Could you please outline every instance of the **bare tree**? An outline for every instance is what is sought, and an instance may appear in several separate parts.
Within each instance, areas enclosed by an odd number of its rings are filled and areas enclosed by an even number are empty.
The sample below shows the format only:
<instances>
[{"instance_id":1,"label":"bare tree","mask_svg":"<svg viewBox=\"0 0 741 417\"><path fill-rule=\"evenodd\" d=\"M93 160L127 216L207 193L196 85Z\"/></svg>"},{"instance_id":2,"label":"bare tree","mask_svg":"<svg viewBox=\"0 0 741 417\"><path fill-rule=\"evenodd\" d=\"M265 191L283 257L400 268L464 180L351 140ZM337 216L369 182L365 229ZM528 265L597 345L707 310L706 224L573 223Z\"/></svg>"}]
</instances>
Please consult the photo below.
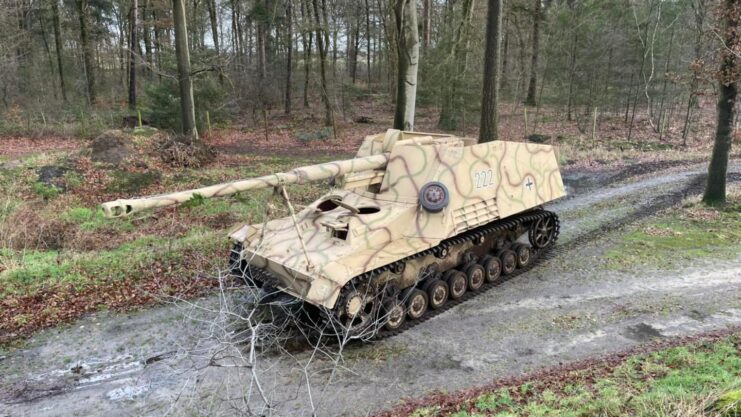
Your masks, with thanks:
<instances>
[{"instance_id":1,"label":"bare tree","mask_svg":"<svg viewBox=\"0 0 741 417\"><path fill-rule=\"evenodd\" d=\"M498 91L500 71L499 65L502 15L502 0L489 0L489 8L487 16L486 49L485 53L484 72L479 142L488 142L498 139L498 113L497 109L498 101Z\"/></svg>"},{"instance_id":2,"label":"bare tree","mask_svg":"<svg viewBox=\"0 0 741 417\"><path fill-rule=\"evenodd\" d=\"M414 123L417 81L417 74L419 58L419 39L416 12L416 2L412 0L395 0L394 11L396 23L398 62L396 106L394 121L394 129L414 130Z\"/></svg>"},{"instance_id":3,"label":"bare tree","mask_svg":"<svg viewBox=\"0 0 741 417\"><path fill-rule=\"evenodd\" d=\"M325 108L325 116L324 120L325 126L330 126L334 127L334 116L331 102L329 97L326 70L328 34L325 27L326 19L323 20L320 14L320 10L318 0L312 0L316 29L316 37L320 60L321 97ZM326 9L322 15L326 16Z\"/></svg>"},{"instance_id":4,"label":"bare tree","mask_svg":"<svg viewBox=\"0 0 741 417\"><path fill-rule=\"evenodd\" d=\"M131 11L130 26L129 58L129 74L128 105L129 109L134 110L136 109L136 102L137 98L136 89L136 63L137 55L136 57L137 33L137 24L138 4L138 0L133 0Z\"/></svg>"},{"instance_id":5,"label":"bare tree","mask_svg":"<svg viewBox=\"0 0 741 417\"><path fill-rule=\"evenodd\" d=\"M182 125L183 133L197 140L198 134L196 126L195 111L190 65L190 60L186 19L184 0L173 0L173 14L175 34L175 47L177 60L178 76L180 92L180 101Z\"/></svg>"},{"instance_id":6,"label":"bare tree","mask_svg":"<svg viewBox=\"0 0 741 417\"><path fill-rule=\"evenodd\" d=\"M533 22L532 35L532 50L529 82L525 104L529 106L536 106L537 75L540 49L540 28L543 15L542 0L534 0L532 15Z\"/></svg>"},{"instance_id":7,"label":"bare tree","mask_svg":"<svg viewBox=\"0 0 741 417\"><path fill-rule=\"evenodd\" d=\"M67 94L64 76L64 68L62 56L63 51L62 50L61 27L59 13L58 0L51 0L51 5L53 24L53 28L55 39L55 44L57 63L59 80L63 101L67 103Z\"/></svg>"},{"instance_id":8,"label":"bare tree","mask_svg":"<svg viewBox=\"0 0 741 417\"><path fill-rule=\"evenodd\" d=\"M717 106L717 117L715 139L711 160L708 169L708 176L703 201L708 204L716 204L725 202L726 196L726 178L729 153L731 148L733 127L737 97L737 85L740 71L739 60L741 49L739 34L741 15L741 0L724 0L722 7L722 22L721 35L723 43L720 50L721 63L718 75L719 91Z\"/></svg>"},{"instance_id":9,"label":"bare tree","mask_svg":"<svg viewBox=\"0 0 741 417\"><path fill-rule=\"evenodd\" d=\"M91 106L96 102L95 67L94 68L93 49L89 37L87 22L87 11L88 5L87 0L76 0L79 22L81 45L83 51L85 76L87 81L87 94L88 102Z\"/></svg>"}]
</instances>

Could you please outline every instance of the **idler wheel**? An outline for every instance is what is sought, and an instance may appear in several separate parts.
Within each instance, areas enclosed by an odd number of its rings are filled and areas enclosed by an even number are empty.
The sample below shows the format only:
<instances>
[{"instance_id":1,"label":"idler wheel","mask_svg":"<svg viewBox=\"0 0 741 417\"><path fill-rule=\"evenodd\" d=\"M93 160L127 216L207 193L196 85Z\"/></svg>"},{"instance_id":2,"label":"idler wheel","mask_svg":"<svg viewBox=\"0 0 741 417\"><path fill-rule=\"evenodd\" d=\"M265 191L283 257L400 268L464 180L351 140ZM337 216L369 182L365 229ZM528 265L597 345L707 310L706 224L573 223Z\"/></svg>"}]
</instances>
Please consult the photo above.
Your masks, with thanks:
<instances>
[{"instance_id":1,"label":"idler wheel","mask_svg":"<svg viewBox=\"0 0 741 417\"><path fill-rule=\"evenodd\" d=\"M501 277L502 269L502 264L501 260L497 257L489 255L482 260L482 265L485 271L486 275L486 282L496 282Z\"/></svg>"},{"instance_id":2,"label":"idler wheel","mask_svg":"<svg viewBox=\"0 0 741 417\"><path fill-rule=\"evenodd\" d=\"M448 284L449 290L449 298L454 300L458 299L464 295L467 289L468 284L466 274L460 271L454 269L447 272L444 277L445 282Z\"/></svg>"},{"instance_id":3,"label":"idler wheel","mask_svg":"<svg viewBox=\"0 0 741 417\"><path fill-rule=\"evenodd\" d=\"M415 320L423 316L426 312L428 308L428 298L427 293L417 288L414 288L406 294L407 315L410 320Z\"/></svg>"},{"instance_id":4,"label":"idler wheel","mask_svg":"<svg viewBox=\"0 0 741 417\"><path fill-rule=\"evenodd\" d=\"M502 267L502 275L508 275L512 273L516 270L518 264L518 260L517 255L514 251L508 249L502 251L498 256L501 261Z\"/></svg>"},{"instance_id":5,"label":"idler wheel","mask_svg":"<svg viewBox=\"0 0 741 417\"><path fill-rule=\"evenodd\" d=\"M466 271L468 287L470 291L477 291L484 285L485 279L486 274L484 269L481 265L477 264L472 264Z\"/></svg>"},{"instance_id":6,"label":"idler wheel","mask_svg":"<svg viewBox=\"0 0 741 417\"><path fill-rule=\"evenodd\" d=\"M532 261L532 251L529 245L523 244L517 244L513 249L517 255L517 259L518 267L523 268L529 266Z\"/></svg>"},{"instance_id":7,"label":"idler wheel","mask_svg":"<svg viewBox=\"0 0 741 417\"><path fill-rule=\"evenodd\" d=\"M437 309L444 305L449 297L449 289L447 283L439 279L435 279L426 284L422 289L427 293L429 302L429 307L432 309Z\"/></svg>"},{"instance_id":8,"label":"idler wheel","mask_svg":"<svg viewBox=\"0 0 741 417\"><path fill-rule=\"evenodd\" d=\"M383 309L384 313L383 318L386 321L384 325L385 329L392 331L397 330L404 324L406 317L406 309L403 303L400 300L396 299L385 302Z\"/></svg>"},{"instance_id":9,"label":"idler wheel","mask_svg":"<svg viewBox=\"0 0 741 417\"><path fill-rule=\"evenodd\" d=\"M541 249L549 245L554 241L556 234L556 219L549 216L547 217L543 217L536 220L529 230L528 234L529 240L532 246L537 249Z\"/></svg>"},{"instance_id":10,"label":"idler wheel","mask_svg":"<svg viewBox=\"0 0 741 417\"><path fill-rule=\"evenodd\" d=\"M370 327L377 318L380 303L376 299L375 294L369 287L362 286L349 290L342 298L342 303L340 304L339 319L345 333L351 336L356 336L360 335Z\"/></svg>"}]
</instances>

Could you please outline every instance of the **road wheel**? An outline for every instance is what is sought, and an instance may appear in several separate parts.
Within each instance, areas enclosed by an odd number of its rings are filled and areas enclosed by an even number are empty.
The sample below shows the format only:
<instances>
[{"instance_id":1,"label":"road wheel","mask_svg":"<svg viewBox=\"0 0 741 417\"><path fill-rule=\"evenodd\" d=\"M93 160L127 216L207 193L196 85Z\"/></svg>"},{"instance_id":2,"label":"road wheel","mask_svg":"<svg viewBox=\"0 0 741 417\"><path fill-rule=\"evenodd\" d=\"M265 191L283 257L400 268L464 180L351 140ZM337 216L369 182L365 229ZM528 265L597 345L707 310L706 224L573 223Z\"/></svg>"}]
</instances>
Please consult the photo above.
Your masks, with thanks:
<instances>
[{"instance_id":1,"label":"road wheel","mask_svg":"<svg viewBox=\"0 0 741 417\"><path fill-rule=\"evenodd\" d=\"M469 291L477 291L484 285L485 279L486 274L484 269L481 265L477 264L472 264L466 271L468 287Z\"/></svg>"},{"instance_id":2,"label":"road wheel","mask_svg":"<svg viewBox=\"0 0 741 417\"><path fill-rule=\"evenodd\" d=\"M436 309L441 307L448 300L449 294L449 289L447 283L439 279L435 279L424 286L423 290L427 293L429 302L429 307L432 309Z\"/></svg>"},{"instance_id":3,"label":"road wheel","mask_svg":"<svg viewBox=\"0 0 741 417\"><path fill-rule=\"evenodd\" d=\"M514 251L510 250L503 250L498 256L501 261L502 267L502 275L508 275L512 273L516 270L518 263L517 255Z\"/></svg>"},{"instance_id":4,"label":"road wheel","mask_svg":"<svg viewBox=\"0 0 741 417\"><path fill-rule=\"evenodd\" d=\"M491 256L486 256L482 261L482 265L484 269L486 274L486 278L487 282L496 282L501 277L502 269L502 264L501 260L497 257Z\"/></svg>"},{"instance_id":5,"label":"road wheel","mask_svg":"<svg viewBox=\"0 0 741 417\"><path fill-rule=\"evenodd\" d=\"M532 251L529 245L523 244L517 244L513 249L517 255L517 261L518 267L523 268L529 266L532 261Z\"/></svg>"},{"instance_id":6,"label":"road wheel","mask_svg":"<svg viewBox=\"0 0 741 417\"><path fill-rule=\"evenodd\" d=\"M404 324L406 317L406 310L404 304L399 300L392 300L384 303L383 309L384 315L383 317L386 321L384 325L385 329L391 331L398 330Z\"/></svg>"},{"instance_id":7,"label":"road wheel","mask_svg":"<svg viewBox=\"0 0 741 417\"><path fill-rule=\"evenodd\" d=\"M446 272L444 279L448 285L449 291L449 297L454 300L458 299L464 295L467 289L467 278L466 274L460 271L454 269Z\"/></svg>"},{"instance_id":8,"label":"road wheel","mask_svg":"<svg viewBox=\"0 0 741 417\"><path fill-rule=\"evenodd\" d=\"M415 320L421 317L426 313L428 306L428 298L427 293L419 289L414 288L409 291L406 297L407 315L410 320Z\"/></svg>"}]
</instances>

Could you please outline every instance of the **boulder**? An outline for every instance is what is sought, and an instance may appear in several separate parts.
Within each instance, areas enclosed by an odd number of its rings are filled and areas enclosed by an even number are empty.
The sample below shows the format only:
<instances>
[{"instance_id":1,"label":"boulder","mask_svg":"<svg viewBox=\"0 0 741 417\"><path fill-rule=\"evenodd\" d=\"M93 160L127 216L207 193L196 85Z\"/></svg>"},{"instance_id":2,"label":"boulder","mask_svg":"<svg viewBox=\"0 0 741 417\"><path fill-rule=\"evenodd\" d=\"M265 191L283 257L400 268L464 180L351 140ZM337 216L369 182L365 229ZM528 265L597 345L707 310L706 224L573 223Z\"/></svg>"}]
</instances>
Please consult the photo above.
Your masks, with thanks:
<instances>
[{"instance_id":1,"label":"boulder","mask_svg":"<svg viewBox=\"0 0 741 417\"><path fill-rule=\"evenodd\" d=\"M117 166L134 153L133 148L133 142L129 136L121 131L111 130L103 133L94 139L90 147L91 152L90 157L93 162L103 163Z\"/></svg>"}]
</instances>

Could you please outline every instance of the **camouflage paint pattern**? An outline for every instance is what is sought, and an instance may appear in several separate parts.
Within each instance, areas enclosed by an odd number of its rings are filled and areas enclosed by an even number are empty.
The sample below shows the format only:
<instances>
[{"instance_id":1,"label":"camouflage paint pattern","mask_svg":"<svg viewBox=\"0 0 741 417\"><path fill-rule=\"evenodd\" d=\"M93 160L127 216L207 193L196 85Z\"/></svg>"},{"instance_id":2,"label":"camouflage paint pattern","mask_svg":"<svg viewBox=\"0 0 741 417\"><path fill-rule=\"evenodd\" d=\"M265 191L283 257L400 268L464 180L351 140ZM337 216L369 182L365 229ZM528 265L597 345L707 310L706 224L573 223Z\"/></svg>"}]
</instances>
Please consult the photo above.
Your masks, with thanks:
<instances>
[{"instance_id":1,"label":"camouflage paint pattern","mask_svg":"<svg viewBox=\"0 0 741 417\"><path fill-rule=\"evenodd\" d=\"M453 136L391 130L365 138L355 159L300 168L290 172L145 199L120 200L104 204L106 214L126 213L187 201L196 192L206 197L225 195L244 190L279 186L338 176L344 183L291 217L238 227L229 237L243 244L242 258L275 276L279 289L316 305L331 308L335 305L341 289L353 277L435 246L445 239L490 222L540 206L565 195L554 147L546 145L500 141L478 144L475 140ZM402 288L415 284L420 269L431 262L443 263L442 269L454 266L465 244L442 259L417 258L400 273L385 272L380 281L394 281ZM439 213L428 212L419 203L419 190L432 180L444 183L449 192L449 204Z\"/></svg>"}]
</instances>

